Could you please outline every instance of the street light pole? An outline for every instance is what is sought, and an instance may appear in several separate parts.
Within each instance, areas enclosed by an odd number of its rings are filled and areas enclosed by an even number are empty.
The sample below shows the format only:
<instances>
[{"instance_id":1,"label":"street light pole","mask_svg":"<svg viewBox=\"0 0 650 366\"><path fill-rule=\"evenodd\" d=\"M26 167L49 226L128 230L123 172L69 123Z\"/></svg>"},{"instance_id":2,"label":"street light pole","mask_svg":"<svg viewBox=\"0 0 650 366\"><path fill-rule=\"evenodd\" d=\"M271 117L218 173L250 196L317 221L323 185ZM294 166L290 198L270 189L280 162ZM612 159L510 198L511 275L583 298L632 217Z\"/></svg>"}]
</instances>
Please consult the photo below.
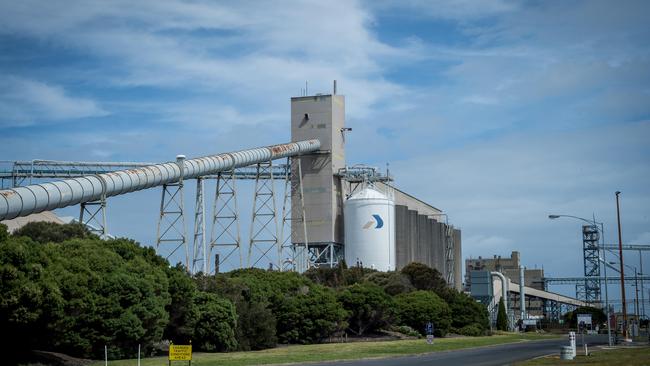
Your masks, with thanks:
<instances>
[{"instance_id":1,"label":"street light pole","mask_svg":"<svg viewBox=\"0 0 650 366\"><path fill-rule=\"evenodd\" d=\"M646 315L645 310L645 299L643 291L644 287L643 277L644 273L643 271L642 254L640 250L639 251L639 267L641 278L640 282L641 286L641 304L642 308L641 313L643 317L644 319Z\"/></svg>"},{"instance_id":2,"label":"street light pole","mask_svg":"<svg viewBox=\"0 0 650 366\"><path fill-rule=\"evenodd\" d=\"M637 268L635 267L635 311L636 319L639 319L639 313L640 315L639 308L639 301L638 297L639 297L638 283Z\"/></svg>"},{"instance_id":3,"label":"street light pole","mask_svg":"<svg viewBox=\"0 0 650 366\"><path fill-rule=\"evenodd\" d=\"M620 218L620 207L619 200L620 190L615 192L616 199L617 217L618 229L619 249L621 288L622 307L623 315L623 327L622 334L624 339L627 339L627 313L626 304L624 272L624 265L622 245L621 223Z\"/></svg>"},{"instance_id":4,"label":"street light pole","mask_svg":"<svg viewBox=\"0 0 650 366\"><path fill-rule=\"evenodd\" d=\"M606 251L604 248L604 230L603 223L600 223L601 229L601 242L603 246L602 253L603 251L603 260L604 264L603 265L605 281L605 312L607 321L608 341L608 345L611 346L613 345L613 341L611 335L611 331L610 310L608 296L608 284L606 255ZM595 223L595 217L594 220Z\"/></svg>"}]
</instances>

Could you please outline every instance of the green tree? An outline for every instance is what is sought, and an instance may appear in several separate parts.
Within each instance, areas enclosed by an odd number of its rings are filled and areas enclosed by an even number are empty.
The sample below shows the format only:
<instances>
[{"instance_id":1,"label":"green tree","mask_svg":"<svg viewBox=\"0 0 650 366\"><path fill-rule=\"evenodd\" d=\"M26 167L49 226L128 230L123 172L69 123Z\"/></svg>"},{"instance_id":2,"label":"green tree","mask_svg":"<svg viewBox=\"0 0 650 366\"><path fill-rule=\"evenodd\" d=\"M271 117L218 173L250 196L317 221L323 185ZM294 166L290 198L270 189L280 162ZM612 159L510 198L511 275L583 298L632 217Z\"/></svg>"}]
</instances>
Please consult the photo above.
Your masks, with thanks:
<instances>
[{"instance_id":1,"label":"green tree","mask_svg":"<svg viewBox=\"0 0 650 366\"><path fill-rule=\"evenodd\" d=\"M236 335L239 346L239 350L245 351L252 350L258 350L275 347L277 343L276 328L277 324L276 319L267 302L260 302L247 300L242 298L236 304L238 314Z\"/></svg>"},{"instance_id":2,"label":"green tree","mask_svg":"<svg viewBox=\"0 0 650 366\"><path fill-rule=\"evenodd\" d=\"M4 224L0 223L0 243L3 242L4 242L9 238L8 227Z\"/></svg>"},{"instance_id":3,"label":"green tree","mask_svg":"<svg viewBox=\"0 0 650 366\"><path fill-rule=\"evenodd\" d=\"M164 268L150 265L142 256L135 256L129 260L125 260L102 241L91 239L76 239L58 244L49 244L42 247L52 262L49 271L65 301L62 307L51 315L50 328L52 333L51 344L56 350L76 356L87 357L101 357L103 353L103 345L108 344L114 346L109 358L122 358L139 344L143 345L146 354L154 342L160 340L168 319L166 308L170 301L167 276ZM125 240L123 244L136 246L135 243Z\"/></svg>"},{"instance_id":4,"label":"green tree","mask_svg":"<svg viewBox=\"0 0 650 366\"><path fill-rule=\"evenodd\" d=\"M195 283L187 273L185 267L180 265L166 269L169 285L169 292L171 300L166 309L169 315L169 322L164 331L164 338L178 344L186 344L191 340L194 333L194 329L199 316L199 310L196 302L196 298L198 291Z\"/></svg>"},{"instance_id":5,"label":"green tree","mask_svg":"<svg viewBox=\"0 0 650 366\"><path fill-rule=\"evenodd\" d=\"M452 327L459 330L469 326L475 327L467 331L475 334L474 328L478 328L480 334L489 328L489 315L485 306L477 302L471 297L454 289L449 289L446 296L444 298L450 308L452 316Z\"/></svg>"},{"instance_id":6,"label":"green tree","mask_svg":"<svg viewBox=\"0 0 650 366\"><path fill-rule=\"evenodd\" d=\"M34 241L43 244L52 242L56 243L60 243L67 240L76 239L83 239L92 238L97 239L99 238L86 229L83 225L78 223L62 224L47 222L30 222L17 230L12 234L15 236L25 236L30 238Z\"/></svg>"},{"instance_id":7,"label":"green tree","mask_svg":"<svg viewBox=\"0 0 650 366\"><path fill-rule=\"evenodd\" d=\"M400 272L408 277L412 285L418 290L430 290L435 292L439 295L443 294L447 287L447 283L438 270L429 267L422 263L412 262L403 268Z\"/></svg>"},{"instance_id":8,"label":"green tree","mask_svg":"<svg viewBox=\"0 0 650 366\"><path fill-rule=\"evenodd\" d=\"M497 316L497 323L496 321L497 330L506 331L508 330L508 323L507 314L504 302L503 297L500 298Z\"/></svg>"},{"instance_id":9,"label":"green tree","mask_svg":"<svg viewBox=\"0 0 650 366\"><path fill-rule=\"evenodd\" d=\"M364 279L368 282L373 283L383 288L386 293L392 296L395 296L404 293L410 292L415 290L408 277L400 272L391 271L393 272L376 272L368 274Z\"/></svg>"},{"instance_id":10,"label":"green tree","mask_svg":"<svg viewBox=\"0 0 650 366\"><path fill-rule=\"evenodd\" d=\"M195 325L193 341L193 345L198 350L210 352L221 351L232 351L237 349L237 342L235 336L235 332L237 317L234 305L229 300L222 298L215 294L203 292L199 292L196 298L199 316Z\"/></svg>"},{"instance_id":11,"label":"green tree","mask_svg":"<svg viewBox=\"0 0 650 366\"><path fill-rule=\"evenodd\" d=\"M451 311L448 305L437 295L430 291L424 291L423 290L402 294L395 297L395 314L399 325L407 325L423 334L424 334L426 323L430 321L434 323L435 335L443 338L449 330L451 325Z\"/></svg>"},{"instance_id":12,"label":"green tree","mask_svg":"<svg viewBox=\"0 0 650 366\"><path fill-rule=\"evenodd\" d=\"M347 327L346 319L348 314L337 300L331 289L318 285L314 285L306 289L306 293L299 293L293 296L284 297L274 310L277 320L277 333L280 343L297 343L306 344L319 342L334 333Z\"/></svg>"},{"instance_id":13,"label":"green tree","mask_svg":"<svg viewBox=\"0 0 650 366\"><path fill-rule=\"evenodd\" d=\"M247 282L258 282L258 278L252 277L245 279L235 278L222 274L211 276L200 274L195 278L200 288L206 291L218 294L228 299L235 304L238 317L237 318L236 336L239 350L246 351L275 347L277 343L276 330L276 318L266 297L258 295L254 296ZM256 287L262 287L258 283Z\"/></svg>"},{"instance_id":14,"label":"green tree","mask_svg":"<svg viewBox=\"0 0 650 366\"><path fill-rule=\"evenodd\" d=\"M349 286L338 294L338 300L349 313L349 330L357 335L361 335L378 330L388 324L390 319L390 311L393 305L392 298L384 292L382 288L372 283L363 283Z\"/></svg>"},{"instance_id":15,"label":"green tree","mask_svg":"<svg viewBox=\"0 0 650 366\"><path fill-rule=\"evenodd\" d=\"M31 348L50 349L48 322L50 322L50 314L58 311L63 305L64 299L56 283L49 274L47 269L51 260L28 237L12 237L1 234L7 227L0 224L0 329L0 343L8 352L4 361L10 364L15 363Z\"/></svg>"}]
</instances>

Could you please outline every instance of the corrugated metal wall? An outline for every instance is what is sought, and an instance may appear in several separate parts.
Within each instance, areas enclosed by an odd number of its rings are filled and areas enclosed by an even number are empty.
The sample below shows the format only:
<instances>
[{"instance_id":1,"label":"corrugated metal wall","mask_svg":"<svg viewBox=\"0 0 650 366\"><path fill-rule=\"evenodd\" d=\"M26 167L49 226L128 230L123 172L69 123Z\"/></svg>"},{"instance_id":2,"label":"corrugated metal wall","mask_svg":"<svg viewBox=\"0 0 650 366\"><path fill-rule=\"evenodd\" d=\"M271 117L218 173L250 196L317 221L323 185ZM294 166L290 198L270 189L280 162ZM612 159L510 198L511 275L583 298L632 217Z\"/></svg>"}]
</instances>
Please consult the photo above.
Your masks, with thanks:
<instances>
[{"instance_id":1,"label":"corrugated metal wall","mask_svg":"<svg viewBox=\"0 0 650 366\"><path fill-rule=\"evenodd\" d=\"M444 277L446 264L445 253L445 235L446 225L424 215L420 215L416 210L409 210L407 206L401 205L395 205L396 219L396 250L397 270L412 262L420 262L438 270ZM461 231L455 228L453 235L455 245L454 250L454 287L460 291L462 287L462 266Z\"/></svg>"}]
</instances>

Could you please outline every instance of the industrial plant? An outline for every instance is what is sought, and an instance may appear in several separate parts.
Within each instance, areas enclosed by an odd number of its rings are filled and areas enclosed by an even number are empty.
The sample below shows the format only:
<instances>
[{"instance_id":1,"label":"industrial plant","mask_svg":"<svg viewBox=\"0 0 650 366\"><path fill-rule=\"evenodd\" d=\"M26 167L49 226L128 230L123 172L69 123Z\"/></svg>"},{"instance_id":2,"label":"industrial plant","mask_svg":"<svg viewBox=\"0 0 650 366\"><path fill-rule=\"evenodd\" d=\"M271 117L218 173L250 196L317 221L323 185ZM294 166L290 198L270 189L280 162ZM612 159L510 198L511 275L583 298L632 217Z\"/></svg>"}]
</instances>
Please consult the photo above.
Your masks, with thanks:
<instances>
[{"instance_id":1,"label":"industrial plant","mask_svg":"<svg viewBox=\"0 0 650 366\"><path fill-rule=\"evenodd\" d=\"M291 98L291 143L189 159L180 154L176 161L160 164L112 162L72 162L43 160L17 161L1 175L3 189L8 182L9 189L0 190L0 220L8 220L79 204L79 220L100 236L109 236L106 214L108 198L145 189L162 187L156 247L169 258L173 255L184 257L184 263L191 272L213 273L228 268L258 267L301 272L316 266L335 267L345 259L348 266L359 266L384 271L397 270L412 262L420 262L439 270L451 287L462 290L461 231L450 224L443 211L395 187L391 176L364 164L351 164L346 161L346 135L352 131L345 126L345 97L336 93L336 82L332 93ZM245 180L254 182L253 210L248 241L242 240L241 227L242 215L236 202L242 198L236 187ZM191 179L196 183L193 236L187 234L188 210L184 201L185 187ZM211 212L206 209L206 182L216 181ZM34 184L33 180L47 180L53 178L62 180ZM277 188L278 181L284 184L284 197ZM286 164L276 164L281 158Z\"/></svg>"}]
</instances>

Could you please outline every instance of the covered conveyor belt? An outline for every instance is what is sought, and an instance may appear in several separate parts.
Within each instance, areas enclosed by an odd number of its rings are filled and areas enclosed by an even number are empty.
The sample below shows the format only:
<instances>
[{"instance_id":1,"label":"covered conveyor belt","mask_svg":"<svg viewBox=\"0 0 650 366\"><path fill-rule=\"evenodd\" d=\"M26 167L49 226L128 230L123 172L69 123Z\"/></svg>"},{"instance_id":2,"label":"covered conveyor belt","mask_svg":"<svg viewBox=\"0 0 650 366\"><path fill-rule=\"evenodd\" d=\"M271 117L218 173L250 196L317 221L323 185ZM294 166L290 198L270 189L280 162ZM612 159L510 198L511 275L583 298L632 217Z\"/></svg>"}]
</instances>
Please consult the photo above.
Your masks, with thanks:
<instances>
[{"instance_id":1,"label":"covered conveyor belt","mask_svg":"<svg viewBox=\"0 0 650 366\"><path fill-rule=\"evenodd\" d=\"M320 140L313 139L284 144L256 148L172 162L74 178L40 184L34 184L0 191L0 221L65 207L141 190L176 182L180 179L191 179L243 167L262 162L310 153L320 149Z\"/></svg>"},{"instance_id":2,"label":"covered conveyor belt","mask_svg":"<svg viewBox=\"0 0 650 366\"><path fill-rule=\"evenodd\" d=\"M570 297L555 293L524 286L524 290L525 296L531 296L564 304L578 306L589 306L589 304L583 301ZM508 278L509 288L509 292L516 293L518 294L520 292L519 288L519 284L513 283Z\"/></svg>"}]
</instances>

